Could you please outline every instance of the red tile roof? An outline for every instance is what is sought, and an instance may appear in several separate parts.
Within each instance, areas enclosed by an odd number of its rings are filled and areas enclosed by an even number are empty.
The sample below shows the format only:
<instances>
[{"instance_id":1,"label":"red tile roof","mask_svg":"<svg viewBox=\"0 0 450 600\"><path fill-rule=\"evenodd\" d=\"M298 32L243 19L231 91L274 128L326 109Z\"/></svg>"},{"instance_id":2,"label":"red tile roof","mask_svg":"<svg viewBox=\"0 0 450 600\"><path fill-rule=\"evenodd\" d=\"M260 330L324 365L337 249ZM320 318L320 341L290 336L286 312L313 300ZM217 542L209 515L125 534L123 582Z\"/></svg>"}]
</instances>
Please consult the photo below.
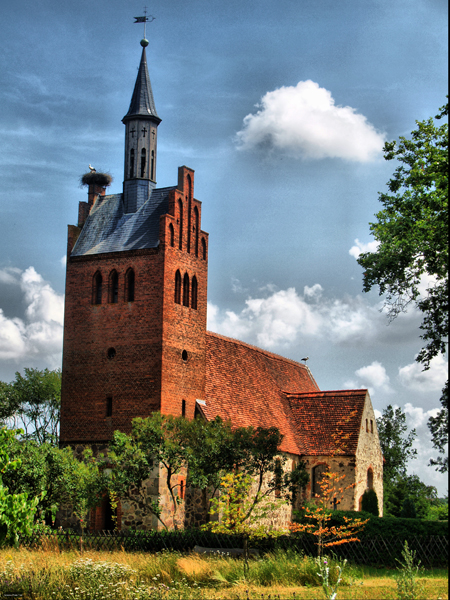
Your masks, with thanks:
<instances>
[{"instance_id":1,"label":"red tile roof","mask_svg":"<svg viewBox=\"0 0 450 600\"><path fill-rule=\"evenodd\" d=\"M225 420L230 420L234 426L277 427L284 436L281 450L298 455L330 455L340 449L340 453L355 454L367 390L320 391L309 369L304 365L234 339L207 332L206 339L206 406L202 405L201 409L206 418L211 419L218 415Z\"/></svg>"},{"instance_id":2,"label":"red tile roof","mask_svg":"<svg viewBox=\"0 0 450 600\"><path fill-rule=\"evenodd\" d=\"M330 455L335 453L353 456L356 452L367 389L358 389L293 394L287 394L291 410L294 417L299 438L298 443L302 454L311 456L316 455Z\"/></svg>"},{"instance_id":3,"label":"red tile roof","mask_svg":"<svg viewBox=\"0 0 450 600\"><path fill-rule=\"evenodd\" d=\"M209 419L218 415L225 420L230 420L234 426L277 427L284 436L281 450L295 454L300 454L296 427L287 397L284 392L317 392L319 389L309 369L304 365L239 341L207 331L206 340L206 408L202 407L204 413Z\"/></svg>"}]
</instances>

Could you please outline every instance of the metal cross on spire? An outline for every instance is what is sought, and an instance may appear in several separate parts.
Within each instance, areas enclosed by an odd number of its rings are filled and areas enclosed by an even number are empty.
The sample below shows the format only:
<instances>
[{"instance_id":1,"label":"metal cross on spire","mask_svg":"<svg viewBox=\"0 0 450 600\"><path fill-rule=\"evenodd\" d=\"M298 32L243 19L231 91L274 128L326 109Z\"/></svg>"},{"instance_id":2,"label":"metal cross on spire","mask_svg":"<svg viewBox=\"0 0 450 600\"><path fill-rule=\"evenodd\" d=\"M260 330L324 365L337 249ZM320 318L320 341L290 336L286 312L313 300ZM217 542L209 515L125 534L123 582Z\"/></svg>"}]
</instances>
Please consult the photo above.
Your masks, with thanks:
<instances>
[{"instance_id":1,"label":"metal cross on spire","mask_svg":"<svg viewBox=\"0 0 450 600\"><path fill-rule=\"evenodd\" d=\"M151 15L147 16L147 8L145 5L144 10L144 16L137 17L133 17L135 18L135 22L133 23L144 23L144 39L146 39L146 23L148 22L152 22L156 18Z\"/></svg>"}]
</instances>

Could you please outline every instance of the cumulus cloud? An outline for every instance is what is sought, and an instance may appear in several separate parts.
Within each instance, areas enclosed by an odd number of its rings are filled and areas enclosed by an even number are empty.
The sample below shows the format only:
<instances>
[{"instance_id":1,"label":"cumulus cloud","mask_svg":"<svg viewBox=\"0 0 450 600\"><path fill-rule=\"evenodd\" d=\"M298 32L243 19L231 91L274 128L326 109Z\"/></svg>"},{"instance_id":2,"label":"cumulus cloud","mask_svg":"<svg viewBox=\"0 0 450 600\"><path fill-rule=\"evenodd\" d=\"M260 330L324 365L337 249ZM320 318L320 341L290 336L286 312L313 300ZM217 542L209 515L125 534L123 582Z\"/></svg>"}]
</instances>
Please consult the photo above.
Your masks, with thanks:
<instances>
[{"instance_id":1,"label":"cumulus cloud","mask_svg":"<svg viewBox=\"0 0 450 600\"><path fill-rule=\"evenodd\" d=\"M360 256L361 253L370 252L376 252L379 246L379 242L375 240L368 243L364 243L359 241L359 239L355 239L355 245L351 247L348 253L356 259Z\"/></svg>"},{"instance_id":2,"label":"cumulus cloud","mask_svg":"<svg viewBox=\"0 0 450 600\"><path fill-rule=\"evenodd\" d=\"M28 360L38 359L47 363L52 368L60 364L61 360L64 303L63 297L55 292L52 288L32 266L22 272L18 269L0 270L0 281L19 286L26 306L24 318L17 317L7 318L0 307L0 359L21 362Z\"/></svg>"},{"instance_id":3,"label":"cumulus cloud","mask_svg":"<svg viewBox=\"0 0 450 600\"><path fill-rule=\"evenodd\" d=\"M374 128L363 115L358 114L353 107L336 105L330 91L320 87L317 83L309 80L301 81L295 86L282 87L266 93L257 106L259 110L254 114L249 114L243 119L243 129L236 134L239 149L250 150L263 147L282 151L292 156L311 159L340 158L351 161L366 162L372 160L381 154L385 136Z\"/></svg>"},{"instance_id":4,"label":"cumulus cloud","mask_svg":"<svg viewBox=\"0 0 450 600\"><path fill-rule=\"evenodd\" d=\"M398 374L401 384L405 387L414 391L426 392L429 391L438 391L442 389L448 376L448 362L441 354L430 361L430 368L425 371L420 363L414 362L403 367L399 368Z\"/></svg>"},{"instance_id":5,"label":"cumulus cloud","mask_svg":"<svg viewBox=\"0 0 450 600\"><path fill-rule=\"evenodd\" d=\"M281 348L294 343L301 337L312 337L332 340L335 345L368 344L377 336L385 335L385 317L380 313L378 305L370 306L361 296L338 299L329 299L324 296L321 284L316 284L310 287L306 285L302 294L293 289L271 291L274 286L266 286L265 290L260 290L258 297L249 297L245 302L245 307L239 312L228 310L221 310L212 304L208 304L208 329L228 336L242 339L248 342L262 346L268 349Z\"/></svg>"},{"instance_id":6,"label":"cumulus cloud","mask_svg":"<svg viewBox=\"0 0 450 600\"><path fill-rule=\"evenodd\" d=\"M371 396L375 395L378 390L384 393L384 394L393 392L390 385L390 379L384 366L376 360L369 365L362 367L355 371L356 380L349 380L343 386L350 389L355 388L368 388Z\"/></svg>"}]
</instances>

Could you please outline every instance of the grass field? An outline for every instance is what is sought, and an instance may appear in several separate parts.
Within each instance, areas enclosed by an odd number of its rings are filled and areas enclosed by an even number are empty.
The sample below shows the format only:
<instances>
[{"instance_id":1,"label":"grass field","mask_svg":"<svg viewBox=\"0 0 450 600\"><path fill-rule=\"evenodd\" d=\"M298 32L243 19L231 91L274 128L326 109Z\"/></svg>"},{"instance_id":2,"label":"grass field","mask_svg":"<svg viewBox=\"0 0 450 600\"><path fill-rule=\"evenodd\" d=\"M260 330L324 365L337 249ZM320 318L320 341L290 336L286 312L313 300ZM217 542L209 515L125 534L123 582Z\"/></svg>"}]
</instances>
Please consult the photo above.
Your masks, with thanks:
<instances>
[{"instance_id":1,"label":"grass field","mask_svg":"<svg viewBox=\"0 0 450 600\"><path fill-rule=\"evenodd\" d=\"M215 557L203 558L199 556L174 553L151 554L118 552L60 552L54 549L34 551L10 549L2 549L0 553L0 592L3 596L37 600L158 600L193 600L222 599L236 600L315 599L324 598L317 566L313 558L285 552L266 556L251 561L249 576L244 578L243 562L239 559ZM363 599L384 600L397 598L397 587L394 570L347 566L338 593L337 599ZM448 570L423 571L419 579L420 593L417 597L429 600L448 599ZM335 563L331 561L332 579L337 572Z\"/></svg>"}]
</instances>

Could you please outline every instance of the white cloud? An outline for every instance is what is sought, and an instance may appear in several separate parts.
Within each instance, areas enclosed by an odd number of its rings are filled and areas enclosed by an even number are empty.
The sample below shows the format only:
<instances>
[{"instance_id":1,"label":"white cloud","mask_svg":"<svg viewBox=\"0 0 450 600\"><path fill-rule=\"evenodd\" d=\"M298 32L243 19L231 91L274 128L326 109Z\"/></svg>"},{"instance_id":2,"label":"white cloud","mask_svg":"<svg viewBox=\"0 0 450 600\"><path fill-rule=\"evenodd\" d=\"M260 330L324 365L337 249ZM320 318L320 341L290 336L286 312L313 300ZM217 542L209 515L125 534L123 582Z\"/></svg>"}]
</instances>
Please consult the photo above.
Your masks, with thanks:
<instances>
[{"instance_id":1,"label":"white cloud","mask_svg":"<svg viewBox=\"0 0 450 600\"><path fill-rule=\"evenodd\" d=\"M423 366L419 363L415 362L399 368L398 376L402 385L407 388L416 391L424 392L431 391L438 391L442 389L448 376L448 363L442 355L439 355L430 361L430 368L426 371L423 370Z\"/></svg>"},{"instance_id":2,"label":"white cloud","mask_svg":"<svg viewBox=\"0 0 450 600\"><path fill-rule=\"evenodd\" d=\"M379 246L379 242L375 240L368 243L364 243L359 241L359 239L355 239L355 245L349 250L349 254L356 259L360 256L361 253L370 252L376 252Z\"/></svg>"},{"instance_id":3,"label":"white cloud","mask_svg":"<svg viewBox=\"0 0 450 600\"><path fill-rule=\"evenodd\" d=\"M249 114L244 118L242 130L237 133L238 148L251 150L261 146L283 151L292 156L312 159L337 158L361 162L367 162L381 155L385 136L376 130L363 115L358 114L353 107L336 105L331 93L311 80L301 81L295 86L282 87L266 93L257 106L258 110L256 114Z\"/></svg>"},{"instance_id":4,"label":"white cloud","mask_svg":"<svg viewBox=\"0 0 450 600\"><path fill-rule=\"evenodd\" d=\"M67 263L67 255L64 255L60 260L61 266L65 268Z\"/></svg>"},{"instance_id":5,"label":"white cloud","mask_svg":"<svg viewBox=\"0 0 450 600\"><path fill-rule=\"evenodd\" d=\"M0 270L0 283L8 285L18 285L21 272L21 270L16 268L8 267Z\"/></svg>"},{"instance_id":6,"label":"white cloud","mask_svg":"<svg viewBox=\"0 0 450 600\"><path fill-rule=\"evenodd\" d=\"M375 394L379 390L384 393L392 393L392 390L390 386L390 379L384 366L376 360L370 364L359 369L355 373L362 383L362 387L368 387L371 396Z\"/></svg>"},{"instance_id":7,"label":"white cloud","mask_svg":"<svg viewBox=\"0 0 450 600\"><path fill-rule=\"evenodd\" d=\"M260 345L268 349L281 348L294 343L300 338L311 337L328 340L335 345L370 344L377 337L387 337L385 316L380 313L378 304L372 307L359 296L353 297L348 296L341 299L329 299L324 296L321 284L304 287L303 295L297 293L295 288L273 291L271 286L266 286L265 291L255 298L249 297L245 302L245 307L239 312L227 310L222 311L212 304L208 304L208 329L228 336L242 339L250 343Z\"/></svg>"},{"instance_id":8,"label":"white cloud","mask_svg":"<svg viewBox=\"0 0 450 600\"><path fill-rule=\"evenodd\" d=\"M9 282L20 286L26 306L24 319L18 317L7 318L0 308L0 359L18 361L38 359L47 362L51 368L61 364L64 301L62 296L56 293L46 281L37 273L33 267L29 267L24 271L14 270L14 282Z\"/></svg>"}]
</instances>

